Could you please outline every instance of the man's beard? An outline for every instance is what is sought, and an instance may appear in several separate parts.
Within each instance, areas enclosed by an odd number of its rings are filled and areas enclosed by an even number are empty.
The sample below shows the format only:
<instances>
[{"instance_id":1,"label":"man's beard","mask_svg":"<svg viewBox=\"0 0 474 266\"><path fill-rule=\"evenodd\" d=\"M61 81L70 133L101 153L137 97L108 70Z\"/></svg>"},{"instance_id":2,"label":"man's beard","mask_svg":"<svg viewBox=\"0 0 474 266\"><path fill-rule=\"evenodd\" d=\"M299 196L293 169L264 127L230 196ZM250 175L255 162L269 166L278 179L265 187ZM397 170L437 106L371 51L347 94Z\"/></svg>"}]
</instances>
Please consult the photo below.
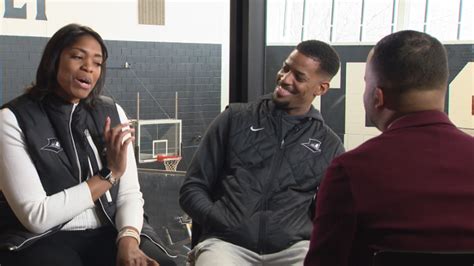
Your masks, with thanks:
<instances>
[{"instance_id":1,"label":"man's beard","mask_svg":"<svg viewBox=\"0 0 474 266\"><path fill-rule=\"evenodd\" d=\"M272 100L276 107L280 109L286 110L290 108L287 107L289 106L289 102L287 101L280 101L276 95L276 93L272 93Z\"/></svg>"}]
</instances>

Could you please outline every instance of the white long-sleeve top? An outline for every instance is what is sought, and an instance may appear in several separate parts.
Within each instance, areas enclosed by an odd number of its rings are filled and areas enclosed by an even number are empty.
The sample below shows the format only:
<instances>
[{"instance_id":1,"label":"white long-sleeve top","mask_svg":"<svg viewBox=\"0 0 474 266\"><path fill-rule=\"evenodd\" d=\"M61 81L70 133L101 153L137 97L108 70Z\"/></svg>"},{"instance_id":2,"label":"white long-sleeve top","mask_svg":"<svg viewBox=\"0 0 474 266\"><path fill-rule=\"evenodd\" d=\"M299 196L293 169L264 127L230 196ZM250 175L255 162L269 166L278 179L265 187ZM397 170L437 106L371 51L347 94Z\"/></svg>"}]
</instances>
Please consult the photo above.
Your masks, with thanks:
<instances>
[{"instance_id":1,"label":"white long-sleeve top","mask_svg":"<svg viewBox=\"0 0 474 266\"><path fill-rule=\"evenodd\" d=\"M96 213L95 207L88 185L84 182L49 196L47 196L37 171L31 159L26 146L23 133L13 112L6 107L0 111L0 188L14 213L25 228L35 233L42 233L53 227L63 223L68 222L61 230L78 230L98 228L102 225ZM131 226L141 231L143 220L143 199L139 186L137 169L134 156L133 145L129 144L127 152L127 167L121 179L116 203L117 209L115 220L115 225L118 230L126 226ZM125 111L117 104L119 116L122 123L128 123Z\"/></svg>"}]
</instances>

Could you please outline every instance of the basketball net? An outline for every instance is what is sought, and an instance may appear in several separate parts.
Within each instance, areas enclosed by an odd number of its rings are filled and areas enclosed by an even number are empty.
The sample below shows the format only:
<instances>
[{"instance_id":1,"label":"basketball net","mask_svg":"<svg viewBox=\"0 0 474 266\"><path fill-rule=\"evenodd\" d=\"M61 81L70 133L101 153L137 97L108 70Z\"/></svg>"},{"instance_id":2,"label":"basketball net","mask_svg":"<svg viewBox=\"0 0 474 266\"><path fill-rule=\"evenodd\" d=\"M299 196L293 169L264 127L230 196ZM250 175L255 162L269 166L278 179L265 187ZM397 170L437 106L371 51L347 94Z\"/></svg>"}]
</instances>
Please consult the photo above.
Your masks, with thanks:
<instances>
[{"instance_id":1,"label":"basketball net","mask_svg":"<svg viewBox=\"0 0 474 266\"><path fill-rule=\"evenodd\" d=\"M180 156L170 156L158 155L157 158L158 161L163 162L164 166L165 166L165 170L170 171L176 171L178 165L182 157Z\"/></svg>"}]
</instances>

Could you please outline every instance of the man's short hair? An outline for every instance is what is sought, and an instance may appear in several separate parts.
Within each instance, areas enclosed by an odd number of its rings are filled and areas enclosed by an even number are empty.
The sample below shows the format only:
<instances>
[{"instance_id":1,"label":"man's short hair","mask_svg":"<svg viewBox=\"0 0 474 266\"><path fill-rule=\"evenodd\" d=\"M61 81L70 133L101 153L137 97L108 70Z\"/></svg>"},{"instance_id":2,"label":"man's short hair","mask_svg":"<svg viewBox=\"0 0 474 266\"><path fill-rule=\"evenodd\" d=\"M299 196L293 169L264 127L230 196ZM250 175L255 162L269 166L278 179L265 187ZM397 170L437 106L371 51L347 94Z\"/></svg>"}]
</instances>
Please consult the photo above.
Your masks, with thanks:
<instances>
[{"instance_id":1,"label":"man's short hair","mask_svg":"<svg viewBox=\"0 0 474 266\"><path fill-rule=\"evenodd\" d=\"M375 45L370 63L377 79L377 86L392 93L401 94L409 90L428 90L446 87L448 76L449 76L447 54L445 48L437 39L425 33L409 30L394 33L387 36L382 39Z\"/></svg>"},{"instance_id":2,"label":"man's short hair","mask_svg":"<svg viewBox=\"0 0 474 266\"><path fill-rule=\"evenodd\" d=\"M340 64L340 60L338 55L336 51L329 45L323 42L316 40L309 40L301 42L297 45L296 50L301 53L308 57L310 57L319 62L319 71L321 71L328 75L331 79L335 75L336 75L339 69Z\"/></svg>"}]
</instances>

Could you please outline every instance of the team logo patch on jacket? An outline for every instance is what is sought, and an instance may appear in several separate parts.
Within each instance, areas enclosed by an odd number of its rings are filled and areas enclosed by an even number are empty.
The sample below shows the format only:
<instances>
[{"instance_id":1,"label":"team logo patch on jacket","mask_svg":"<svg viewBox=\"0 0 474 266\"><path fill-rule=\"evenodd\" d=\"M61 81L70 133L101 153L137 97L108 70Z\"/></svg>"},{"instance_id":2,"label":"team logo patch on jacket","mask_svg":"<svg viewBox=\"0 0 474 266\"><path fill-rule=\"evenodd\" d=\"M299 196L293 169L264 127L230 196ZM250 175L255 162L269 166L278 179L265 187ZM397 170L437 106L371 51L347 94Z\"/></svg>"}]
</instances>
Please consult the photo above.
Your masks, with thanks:
<instances>
[{"instance_id":1,"label":"team logo patch on jacket","mask_svg":"<svg viewBox=\"0 0 474 266\"><path fill-rule=\"evenodd\" d=\"M321 152L320 145L321 147L321 141L320 141L316 139L312 139L310 138L308 142L304 143L301 143L301 145L302 145L308 149L312 152L314 153L319 152Z\"/></svg>"},{"instance_id":2,"label":"team logo patch on jacket","mask_svg":"<svg viewBox=\"0 0 474 266\"><path fill-rule=\"evenodd\" d=\"M47 144L40 149L42 150L51 151L57 153L61 152L63 150L58 139L54 138L48 138L48 144Z\"/></svg>"}]
</instances>

